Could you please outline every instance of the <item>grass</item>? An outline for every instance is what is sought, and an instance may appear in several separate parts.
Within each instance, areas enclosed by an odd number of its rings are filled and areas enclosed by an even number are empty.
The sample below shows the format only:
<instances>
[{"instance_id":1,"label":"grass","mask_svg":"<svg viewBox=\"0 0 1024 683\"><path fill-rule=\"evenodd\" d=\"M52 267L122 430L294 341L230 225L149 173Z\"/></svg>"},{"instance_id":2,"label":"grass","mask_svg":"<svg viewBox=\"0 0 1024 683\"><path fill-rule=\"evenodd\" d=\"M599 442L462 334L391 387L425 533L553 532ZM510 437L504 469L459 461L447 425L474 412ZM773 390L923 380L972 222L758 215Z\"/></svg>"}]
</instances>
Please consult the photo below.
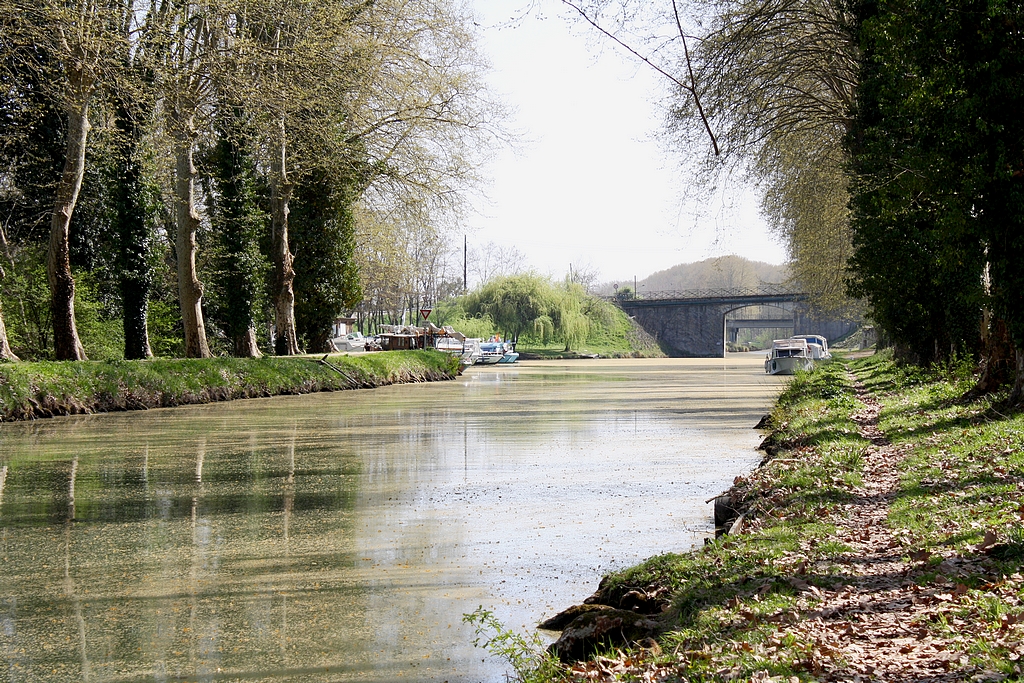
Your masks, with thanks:
<instances>
[{"instance_id":1,"label":"grass","mask_svg":"<svg viewBox=\"0 0 1024 683\"><path fill-rule=\"evenodd\" d=\"M797 375L778 402L769 419L771 431L765 445L773 456L747 477L737 479L733 497L741 500L749 522L741 535L723 537L689 553L662 555L604 578L601 591L612 599L636 588L668 587L672 596L657 650L608 648L589 662L564 667L542 680L580 680L618 666L613 680L641 680L655 674L667 680L814 680L822 656L842 663L842 656L827 643L804 641L799 626L821 603L814 590L843 586L850 548L835 539L826 513L850 500L863 478L862 463L869 444L860 434L850 414L862 407L843 364L834 361L812 373ZM1024 414L1001 415L996 408L1004 396L962 399L974 380L961 363L925 371L898 366L883 353L848 365L882 406L878 427L906 455L896 496L889 508L888 526L907 552L907 567L917 566L913 580L940 592L946 585L952 596L948 608L934 610L910 627L943 639L958 658L952 666L1010 680L1021 680L1014 624L1024 621ZM947 558L964 558L970 571L949 584Z\"/></svg>"},{"instance_id":2,"label":"grass","mask_svg":"<svg viewBox=\"0 0 1024 683\"><path fill-rule=\"evenodd\" d=\"M660 358L666 355L655 339L643 330L620 309L609 303L602 302L604 323L592 325L586 341L578 347L566 352L564 341L552 341L544 343L527 336L520 339L516 350L530 358L543 359L567 359L578 358L581 354L588 355L596 354L605 358Z\"/></svg>"},{"instance_id":3,"label":"grass","mask_svg":"<svg viewBox=\"0 0 1024 683\"><path fill-rule=\"evenodd\" d=\"M316 392L378 386L399 382L454 378L458 366L451 356L433 351L378 352L359 356L333 356L327 360L331 366L318 362L322 356L289 357L185 359L155 359L140 361L31 362L0 364L0 420L10 420L65 414L169 406L253 397Z\"/></svg>"}]
</instances>

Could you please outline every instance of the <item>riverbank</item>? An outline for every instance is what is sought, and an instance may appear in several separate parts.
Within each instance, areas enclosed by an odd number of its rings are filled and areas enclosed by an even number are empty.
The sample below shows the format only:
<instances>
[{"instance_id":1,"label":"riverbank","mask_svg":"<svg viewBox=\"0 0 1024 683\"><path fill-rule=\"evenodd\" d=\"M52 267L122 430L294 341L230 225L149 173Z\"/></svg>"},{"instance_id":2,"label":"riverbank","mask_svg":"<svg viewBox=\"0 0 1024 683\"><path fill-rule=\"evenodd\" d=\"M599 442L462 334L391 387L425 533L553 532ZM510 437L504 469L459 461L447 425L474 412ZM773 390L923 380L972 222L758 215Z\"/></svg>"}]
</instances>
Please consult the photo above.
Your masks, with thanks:
<instances>
[{"instance_id":1,"label":"riverbank","mask_svg":"<svg viewBox=\"0 0 1024 683\"><path fill-rule=\"evenodd\" d=\"M352 356L340 355L287 357L186 359L154 359L138 361L33 362L0 364L0 421L24 420L61 415L147 409L239 399L377 387L401 383L451 380L458 374L457 362L449 355L431 351L394 351Z\"/></svg>"},{"instance_id":2,"label":"riverbank","mask_svg":"<svg viewBox=\"0 0 1024 683\"><path fill-rule=\"evenodd\" d=\"M1001 416L995 397L966 401L959 399L971 385L970 376L939 376L899 369L883 356L829 365L792 381L768 420L765 462L747 477L738 478L729 494L737 515L732 532L690 553L662 555L607 577L572 622L547 624L564 630L554 649L565 662L516 667L524 680L614 681L619 680L1021 680L1024 626L1024 415Z\"/></svg>"}]
</instances>

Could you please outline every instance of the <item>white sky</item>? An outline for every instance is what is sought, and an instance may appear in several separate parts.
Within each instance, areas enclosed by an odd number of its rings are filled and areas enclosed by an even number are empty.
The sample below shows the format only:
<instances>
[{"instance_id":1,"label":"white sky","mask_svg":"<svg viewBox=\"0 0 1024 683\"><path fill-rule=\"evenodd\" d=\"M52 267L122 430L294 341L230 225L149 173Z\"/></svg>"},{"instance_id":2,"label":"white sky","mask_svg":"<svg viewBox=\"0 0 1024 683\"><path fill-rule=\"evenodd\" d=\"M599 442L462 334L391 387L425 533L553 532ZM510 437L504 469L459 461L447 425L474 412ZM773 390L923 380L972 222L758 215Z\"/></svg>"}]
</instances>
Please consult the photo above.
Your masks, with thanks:
<instances>
[{"instance_id":1,"label":"white sky","mask_svg":"<svg viewBox=\"0 0 1024 683\"><path fill-rule=\"evenodd\" d=\"M516 152L505 148L484 172L491 182L486 191L490 202L481 202L468 225L470 248L491 242L516 247L539 272L562 277L570 265L587 264L600 272L599 281L638 279L674 265L732 253L756 260L782 264L786 253L757 215L755 198L738 186L716 206L705 207L699 220L694 206L683 206L680 189L687 180L675 161L652 139L663 119L656 103L663 78L581 23L572 21L568 10L556 0L540 0L541 8L509 28L500 26L519 14L530 0L471 0L481 25L481 45L494 70L488 79L493 89L516 114L508 125L527 139Z\"/></svg>"}]
</instances>

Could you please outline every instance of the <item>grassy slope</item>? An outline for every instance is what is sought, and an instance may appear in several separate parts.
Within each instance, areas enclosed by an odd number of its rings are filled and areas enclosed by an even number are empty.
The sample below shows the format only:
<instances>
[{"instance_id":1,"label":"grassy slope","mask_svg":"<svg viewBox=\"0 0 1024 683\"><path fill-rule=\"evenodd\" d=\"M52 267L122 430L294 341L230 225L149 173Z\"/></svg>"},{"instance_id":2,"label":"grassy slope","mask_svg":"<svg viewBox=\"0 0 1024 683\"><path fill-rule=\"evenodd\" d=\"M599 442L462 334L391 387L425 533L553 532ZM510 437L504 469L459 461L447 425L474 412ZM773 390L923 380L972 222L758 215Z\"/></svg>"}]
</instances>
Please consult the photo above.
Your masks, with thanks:
<instances>
[{"instance_id":1,"label":"grassy slope","mask_svg":"<svg viewBox=\"0 0 1024 683\"><path fill-rule=\"evenodd\" d=\"M329 360L334 369L318 362L320 357L266 357L258 359L217 358L207 359L156 359L144 361L46 362L0 364L0 420L11 420L62 414L149 408L263 396L306 393L376 386L401 382L449 379L455 376L458 367L450 356L432 351L377 352L358 356L332 356Z\"/></svg>"},{"instance_id":2,"label":"grassy slope","mask_svg":"<svg viewBox=\"0 0 1024 683\"><path fill-rule=\"evenodd\" d=\"M574 358L582 354L598 354L603 357L619 358L630 357L647 358L666 357L664 353L653 338L625 314L621 309L609 302L597 300L593 305L601 307L595 317L600 323L593 323L587 339L580 347L566 353L564 342L552 342L544 344L526 337L521 339L516 349L525 356L545 359Z\"/></svg>"},{"instance_id":3,"label":"grassy slope","mask_svg":"<svg viewBox=\"0 0 1024 683\"><path fill-rule=\"evenodd\" d=\"M849 562L857 563L856 553L835 540L829 515L850 498L864 475L861 464L869 446L849 416L861 406L842 364L834 363L811 374L797 376L779 400L770 420L774 429L769 438L775 458L736 484L751 522L738 536L727 536L691 553L660 556L606 578L603 591L617 594L634 587L667 586L674 595L659 648L606 653L609 658L538 676L536 680L632 680L652 674L670 680L812 680L824 656L840 667L852 665L827 644L801 636L823 602L821 590L841 589ZM993 411L989 399L966 403L955 401L970 386L969 377L957 380L902 371L882 357L850 363L855 374L883 405L878 424L894 446L907 453L894 501L889 507L888 524L904 553L910 590L944 591L944 559L960 558L968 569L941 604L915 616L917 635L941 641L943 650L956 653L951 673L987 672L995 679L1020 680L1019 650L1024 620L1024 583L1020 575L1024 552L1024 414L1006 418Z\"/></svg>"}]
</instances>

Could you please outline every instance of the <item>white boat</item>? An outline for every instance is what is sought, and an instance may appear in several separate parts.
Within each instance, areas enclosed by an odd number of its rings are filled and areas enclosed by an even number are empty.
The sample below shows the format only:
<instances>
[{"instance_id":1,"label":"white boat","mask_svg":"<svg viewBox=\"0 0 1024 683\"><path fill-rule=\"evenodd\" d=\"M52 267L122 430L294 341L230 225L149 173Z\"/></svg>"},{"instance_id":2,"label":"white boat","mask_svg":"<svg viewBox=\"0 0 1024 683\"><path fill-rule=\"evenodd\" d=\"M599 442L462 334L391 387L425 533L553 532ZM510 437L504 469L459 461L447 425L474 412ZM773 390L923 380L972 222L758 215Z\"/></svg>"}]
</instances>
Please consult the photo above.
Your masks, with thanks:
<instances>
[{"instance_id":1,"label":"white boat","mask_svg":"<svg viewBox=\"0 0 1024 683\"><path fill-rule=\"evenodd\" d=\"M807 340L812 359L816 361L830 359L831 355L828 349L827 339L821 335L795 335L792 339L805 339Z\"/></svg>"},{"instance_id":2,"label":"white boat","mask_svg":"<svg viewBox=\"0 0 1024 683\"><path fill-rule=\"evenodd\" d=\"M501 362L505 354L504 345L500 342L485 342L480 344L481 355L477 363L480 364L495 364Z\"/></svg>"},{"instance_id":3,"label":"white boat","mask_svg":"<svg viewBox=\"0 0 1024 683\"><path fill-rule=\"evenodd\" d=\"M482 357L480 339L476 338L466 338L461 335L455 336L446 336L437 338L435 344L435 349L457 356L462 365L467 366L475 364Z\"/></svg>"},{"instance_id":4,"label":"white boat","mask_svg":"<svg viewBox=\"0 0 1024 683\"><path fill-rule=\"evenodd\" d=\"M789 375L794 374L798 370L813 370L814 360L807 339L801 338L788 338L790 339L774 340L770 351L765 361L765 372L774 375L778 374Z\"/></svg>"},{"instance_id":5,"label":"white boat","mask_svg":"<svg viewBox=\"0 0 1024 683\"><path fill-rule=\"evenodd\" d=\"M332 344L337 351L345 352L358 351L364 351L366 346L366 340L359 331L355 331L343 337L339 337L332 339Z\"/></svg>"}]
</instances>

